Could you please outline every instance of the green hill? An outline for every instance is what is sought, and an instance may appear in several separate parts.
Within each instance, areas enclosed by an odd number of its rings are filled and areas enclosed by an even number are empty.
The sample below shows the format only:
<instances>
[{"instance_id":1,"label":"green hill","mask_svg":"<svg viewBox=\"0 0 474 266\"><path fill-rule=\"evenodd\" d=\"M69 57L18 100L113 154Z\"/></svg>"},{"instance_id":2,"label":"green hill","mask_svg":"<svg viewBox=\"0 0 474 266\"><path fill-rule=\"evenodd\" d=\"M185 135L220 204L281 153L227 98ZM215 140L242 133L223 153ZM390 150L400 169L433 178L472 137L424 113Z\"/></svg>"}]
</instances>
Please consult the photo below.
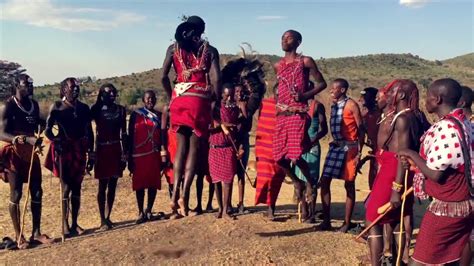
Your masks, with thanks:
<instances>
[{"instance_id":1,"label":"green hill","mask_svg":"<svg viewBox=\"0 0 474 266\"><path fill-rule=\"evenodd\" d=\"M351 85L351 95L357 95L362 88L369 86L380 87L396 78L405 78L414 80L418 85L420 89L425 89L433 80L444 77L451 77L469 86L474 86L474 53L473 53L442 61L430 61L411 54L378 54L361 56L334 58L314 58L327 81L339 77L347 78ZM132 108L139 100L144 89L155 89L158 93L158 102L166 102L166 96L160 84L161 69L153 69L146 71L118 77L112 77L93 81L89 79L82 83L82 99L90 104L95 101L96 94L100 85L107 82L113 83L119 90L119 99L120 103ZM58 94L58 84L41 86L36 89L36 98L45 105L50 104ZM275 75L271 67L281 57L273 55L258 55L259 59L269 64L265 64L268 88L272 87L275 82ZM221 58L221 67L236 55L223 54ZM330 103L327 90L320 96L320 100L326 104Z\"/></svg>"},{"instance_id":2,"label":"green hill","mask_svg":"<svg viewBox=\"0 0 474 266\"><path fill-rule=\"evenodd\" d=\"M470 53L465 55L460 56L445 60L443 62L447 64L452 65L459 67L470 68L471 70L471 72L474 68L474 53Z\"/></svg>"}]
</instances>

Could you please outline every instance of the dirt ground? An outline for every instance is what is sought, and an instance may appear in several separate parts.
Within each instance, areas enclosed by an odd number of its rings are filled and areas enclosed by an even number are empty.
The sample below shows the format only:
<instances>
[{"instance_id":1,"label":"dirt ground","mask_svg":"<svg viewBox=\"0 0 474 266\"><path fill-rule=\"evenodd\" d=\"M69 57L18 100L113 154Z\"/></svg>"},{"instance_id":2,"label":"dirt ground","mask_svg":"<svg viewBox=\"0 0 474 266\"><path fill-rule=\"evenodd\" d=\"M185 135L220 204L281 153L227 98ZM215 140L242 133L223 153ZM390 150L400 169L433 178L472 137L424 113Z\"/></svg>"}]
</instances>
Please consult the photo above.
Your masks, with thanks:
<instances>
[{"instance_id":1,"label":"dirt ground","mask_svg":"<svg viewBox=\"0 0 474 266\"><path fill-rule=\"evenodd\" d=\"M0 251L0 261L4 264L155 264L159 263L174 264L292 264L359 265L357 257L366 253L366 245L355 242L352 235L335 232L319 232L314 230L314 225L298 223L297 217L293 215L297 210L293 202L293 185L283 184L277 203L278 222L269 222L263 215L266 210L265 206L254 206L255 191L247 182L245 204L252 210L251 214L239 216L233 221L222 219L217 220L212 213L175 220L154 221L139 225L134 224L137 214L135 195L131 188L131 179L126 171L118 184L116 200L111 218L117 225L114 229L104 232L97 232L100 223L96 199L98 183L93 177L86 176L82 190L82 204L78 223L87 230L87 234L58 243L61 232L60 222L59 183L47 170L43 168L43 201L42 232L58 239L58 242L50 246L40 246L21 251ZM334 181L332 185L332 226L336 228L343 223L345 193L342 181ZM1 197L0 204L0 235L14 237L13 230L8 212L8 185L3 182L0 186ZM357 193L357 202L353 217L355 221L362 222L364 215L363 202L368 193L367 174L366 166L363 175L359 175L356 183ZM159 192L155 203L154 212L162 211L169 214L169 201L166 181L162 179L163 189ZM420 218L424 212L424 206L415 203L415 224L419 224ZM28 209L26 217L26 236L31 233L31 214ZM195 203L195 192L194 187L191 193L191 208ZM203 203L207 203L207 184L205 183ZM233 198L234 205L238 202L235 188ZM249 171L251 178L255 178L255 172ZM218 204L213 200L215 209ZM321 208L319 202L317 208Z\"/></svg>"}]
</instances>

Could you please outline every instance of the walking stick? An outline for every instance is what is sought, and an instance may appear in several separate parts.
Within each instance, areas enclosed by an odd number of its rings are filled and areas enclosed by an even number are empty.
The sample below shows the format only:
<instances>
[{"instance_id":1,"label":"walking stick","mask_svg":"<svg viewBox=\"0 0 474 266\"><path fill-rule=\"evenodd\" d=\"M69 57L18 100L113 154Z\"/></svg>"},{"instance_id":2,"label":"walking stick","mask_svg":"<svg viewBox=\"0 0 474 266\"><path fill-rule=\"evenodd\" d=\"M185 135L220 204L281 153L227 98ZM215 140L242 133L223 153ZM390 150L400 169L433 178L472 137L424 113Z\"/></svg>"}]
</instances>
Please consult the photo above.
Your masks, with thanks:
<instances>
[{"instance_id":1,"label":"walking stick","mask_svg":"<svg viewBox=\"0 0 474 266\"><path fill-rule=\"evenodd\" d=\"M390 205L391 207L390 202L387 202L387 203L378 208L377 213L380 214L384 213L389 207ZM402 194L401 199L404 200L406 196L407 196L413 192L413 187L411 187L408 189Z\"/></svg>"},{"instance_id":2,"label":"walking stick","mask_svg":"<svg viewBox=\"0 0 474 266\"><path fill-rule=\"evenodd\" d=\"M225 135L228 136L231 143L236 153L238 153L238 151L237 147L235 143L230 135L230 132L228 128L223 124L220 124L221 128ZM255 182L252 182L243 163L241 159L239 159L240 164L242 168L244 171L245 175L253 188L256 188L256 186Z\"/></svg>"},{"instance_id":3,"label":"walking stick","mask_svg":"<svg viewBox=\"0 0 474 266\"><path fill-rule=\"evenodd\" d=\"M36 153L36 147L37 146L33 145L31 155L29 168L27 180L27 190L26 197L23 209L22 217L21 222L20 233L17 240L17 244L19 244L22 236L23 234L25 222L25 217L27 206L28 200L29 202L30 188L30 184L32 171L34 160L34 156ZM40 134L40 129L41 131L40 125L38 125L38 132L35 132L35 137L39 138Z\"/></svg>"},{"instance_id":4,"label":"walking stick","mask_svg":"<svg viewBox=\"0 0 474 266\"><path fill-rule=\"evenodd\" d=\"M64 205L63 190L62 181L63 183L62 177L63 179L63 168L62 155L60 154L58 154L59 159L59 180L60 194L60 198L61 216L60 214L61 220L61 242L64 243L65 241L65 237L64 218Z\"/></svg>"},{"instance_id":5,"label":"walking stick","mask_svg":"<svg viewBox=\"0 0 474 266\"><path fill-rule=\"evenodd\" d=\"M381 220L386 214L392 210L392 206L389 201L387 203L380 207L379 207L377 213L378 211L379 216L366 228L355 238L358 239L359 239ZM413 187L411 187L401 196L402 200L404 200L406 196L413 192Z\"/></svg>"},{"instance_id":6,"label":"walking stick","mask_svg":"<svg viewBox=\"0 0 474 266\"><path fill-rule=\"evenodd\" d=\"M400 265L402 250L401 246L403 238L402 239L402 234L404 230L404 210L406 199L406 195L402 200L401 210L400 219L400 229L398 243L398 251L396 263L396 266L398 266ZM404 181L404 195L407 191L407 188L408 170L405 170Z\"/></svg>"}]
</instances>

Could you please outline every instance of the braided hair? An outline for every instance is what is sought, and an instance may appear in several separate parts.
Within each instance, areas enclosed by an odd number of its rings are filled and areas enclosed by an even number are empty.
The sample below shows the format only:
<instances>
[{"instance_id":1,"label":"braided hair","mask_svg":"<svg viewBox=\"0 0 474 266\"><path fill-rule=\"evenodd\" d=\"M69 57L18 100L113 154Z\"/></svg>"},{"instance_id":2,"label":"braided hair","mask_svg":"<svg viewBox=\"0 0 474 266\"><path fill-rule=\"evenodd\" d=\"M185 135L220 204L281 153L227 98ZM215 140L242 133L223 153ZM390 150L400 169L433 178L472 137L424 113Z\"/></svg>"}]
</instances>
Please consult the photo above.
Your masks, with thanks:
<instances>
[{"instance_id":1,"label":"braided hair","mask_svg":"<svg viewBox=\"0 0 474 266\"><path fill-rule=\"evenodd\" d=\"M65 79L60 83L60 88L59 86L60 92L60 98L63 99L66 95L67 90L70 88L69 83L73 83L77 85L79 84L78 80L76 78L72 77L69 77Z\"/></svg>"},{"instance_id":2,"label":"braided hair","mask_svg":"<svg viewBox=\"0 0 474 266\"><path fill-rule=\"evenodd\" d=\"M113 84L109 83L104 83L106 84L101 85L99 89L99 92L97 96L96 102L95 104L100 107L104 104L103 100L102 99L103 94L105 93L105 89L108 88L112 89L115 93L117 93L117 89L116 88Z\"/></svg>"}]
</instances>

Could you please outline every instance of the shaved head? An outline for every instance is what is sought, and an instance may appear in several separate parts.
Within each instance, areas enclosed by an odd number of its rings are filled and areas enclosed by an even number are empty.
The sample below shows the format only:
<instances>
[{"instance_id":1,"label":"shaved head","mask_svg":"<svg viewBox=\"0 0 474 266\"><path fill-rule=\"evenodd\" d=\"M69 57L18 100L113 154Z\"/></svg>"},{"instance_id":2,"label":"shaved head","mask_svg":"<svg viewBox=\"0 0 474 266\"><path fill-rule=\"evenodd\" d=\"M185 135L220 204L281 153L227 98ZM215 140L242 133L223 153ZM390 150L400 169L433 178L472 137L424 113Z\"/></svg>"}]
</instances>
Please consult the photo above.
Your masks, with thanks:
<instances>
[{"instance_id":1,"label":"shaved head","mask_svg":"<svg viewBox=\"0 0 474 266\"><path fill-rule=\"evenodd\" d=\"M456 80L449 78L445 78L443 79L439 79L433 82L430 86L428 90L431 93L435 96L439 96L442 100L442 104L443 103L451 107L456 107L461 97L462 93L462 88L460 84Z\"/></svg>"},{"instance_id":2,"label":"shaved head","mask_svg":"<svg viewBox=\"0 0 474 266\"><path fill-rule=\"evenodd\" d=\"M468 108L468 109L472 108L472 103L474 100L474 94L473 90L469 87L465 86L462 86L462 95L460 100L459 101L458 107L464 108Z\"/></svg>"}]
</instances>

